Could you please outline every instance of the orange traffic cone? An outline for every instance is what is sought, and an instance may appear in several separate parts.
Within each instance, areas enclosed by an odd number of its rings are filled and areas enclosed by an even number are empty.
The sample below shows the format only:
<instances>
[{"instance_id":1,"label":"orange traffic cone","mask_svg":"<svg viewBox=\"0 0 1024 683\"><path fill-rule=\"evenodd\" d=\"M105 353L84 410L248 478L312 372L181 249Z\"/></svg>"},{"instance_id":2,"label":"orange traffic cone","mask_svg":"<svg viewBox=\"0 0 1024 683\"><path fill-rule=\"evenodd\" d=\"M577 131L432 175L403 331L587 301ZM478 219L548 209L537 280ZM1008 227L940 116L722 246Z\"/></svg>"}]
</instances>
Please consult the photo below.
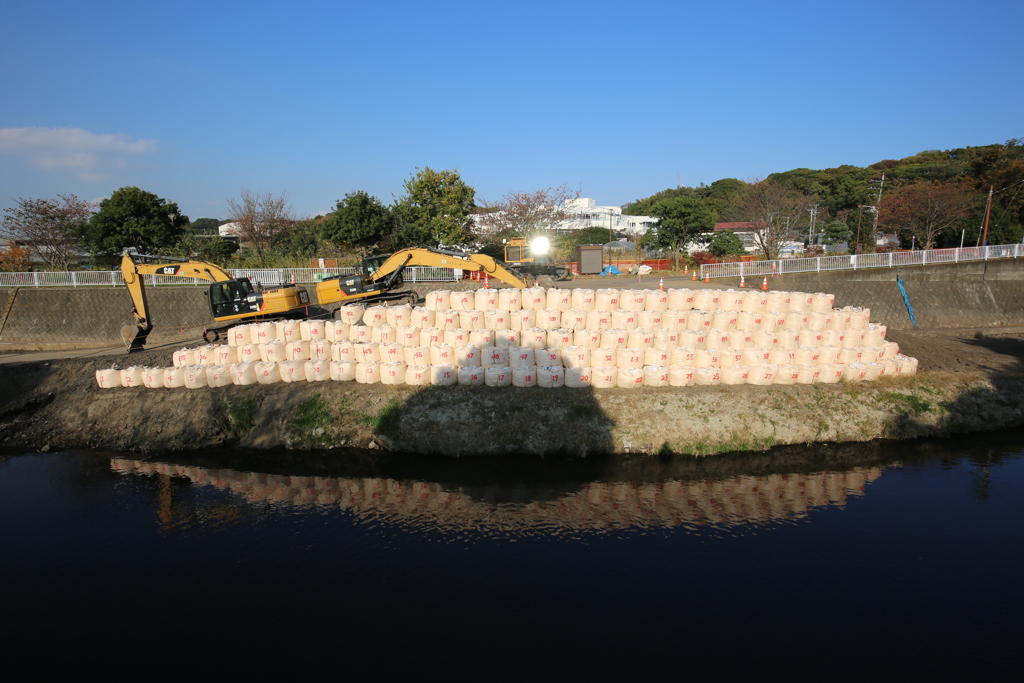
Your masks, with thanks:
<instances>
[{"instance_id":1,"label":"orange traffic cone","mask_svg":"<svg viewBox=\"0 0 1024 683\"><path fill-rule=\"evenodd\" d=\"M688 268L688 264L684 264L684 276L687 274L689 274Z\"/></svg>"},{"instance_id":2,"label":"orange traffic cone","mask_svg":"<svg viewBox=\"0 0 1024 683\"><path fill-rule=\"evenodd\" d=\"M485 272L484 277L484 287L485 289L489 289L489 274Z\"/></svg>"},{"instance_id":3,"label":"orange traffic cone","mask_svg":"<svg viewBox=\"0 0 1024 683\"><path fill-rule=\"evenodd\" d=\"M745 282L745 278L743 274L741 274L741 280L739 284L740 289L741 288L745 288L746 287Z\"/></svg>"},{"instance_id":4,"label":"orange traffic cone","mask_svg":"<svg viewBox=\"0 0 1024 683\"><path fill-rule=\"evenodd\" d=\"M705 276L704 281L706 283L710 283L710 275L709 273Z\"/></svg>"},{"instance_id":5,"label":"orange traffic cone","mask_svg":"<svg viewBox=\"0 0 1024 683\"><path fill-rule=\"evenodd\" d=\"M767 277L765 276L762 283L761 290L764 291L768 291L769 287L768 289Z\"/></svg>"},{"instance_id":6,"label":"orange traffic cone","mask_svg":"<svg viewBox=\"0 0 1024 683\"><path fill-rule=\"evenodd\" d=\"M692 273L692 281L696 281L698 279L697 274L697 270L695 269Z\"/></svg>"},{"instance_id":7,"label":"orange traffic cone","mask_svg":"<svg viewBox=\"0 0 1024 683\"><path fill-rule=\"evenodd\" d=\"M660 278L659 290L661 291L665 291L664 284L664 280L663 278L664 277Z\"/></svg>"},{"instance_id":8,"label":"orange traffic cone","mask_svg":"<svg viewBox=\"0 0 1024 683\"><path fill-rule=\"evenodd\" d=\"M296 282L294 273L292 273L291 276L291 283L293 286Z\"/></svg>"}]
</instances>

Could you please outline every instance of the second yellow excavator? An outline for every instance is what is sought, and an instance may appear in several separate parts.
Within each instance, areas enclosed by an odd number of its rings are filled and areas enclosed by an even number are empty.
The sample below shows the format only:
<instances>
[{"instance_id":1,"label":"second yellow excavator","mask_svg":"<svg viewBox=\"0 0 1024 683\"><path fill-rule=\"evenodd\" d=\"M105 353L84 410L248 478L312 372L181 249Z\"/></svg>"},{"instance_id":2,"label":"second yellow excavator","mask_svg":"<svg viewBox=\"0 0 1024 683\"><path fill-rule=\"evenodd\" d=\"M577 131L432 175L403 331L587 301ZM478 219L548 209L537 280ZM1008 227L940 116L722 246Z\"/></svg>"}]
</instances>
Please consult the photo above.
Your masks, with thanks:
<instances>
[{"instance_id":1,"label":"second yellow excavator","mask_svg":"<svg viewBox=\"0 0 1024 683\"><path fill-rule=\"evenodd\" d=\"M416 266L449 268L475 272L483 272L505 283L518 288L529 286L522 276L499 260L483 254L458 251L426 248L408 248L391 254L364 258L361 263L360 272L349 276L335 276L318 283L316 289L318 301L321 305L339 302L346 303L361 301L386 301L417 297L415 292L396 292L392 291L403 284L402 273L405 268Z\"/></svg>"}]
</instances>

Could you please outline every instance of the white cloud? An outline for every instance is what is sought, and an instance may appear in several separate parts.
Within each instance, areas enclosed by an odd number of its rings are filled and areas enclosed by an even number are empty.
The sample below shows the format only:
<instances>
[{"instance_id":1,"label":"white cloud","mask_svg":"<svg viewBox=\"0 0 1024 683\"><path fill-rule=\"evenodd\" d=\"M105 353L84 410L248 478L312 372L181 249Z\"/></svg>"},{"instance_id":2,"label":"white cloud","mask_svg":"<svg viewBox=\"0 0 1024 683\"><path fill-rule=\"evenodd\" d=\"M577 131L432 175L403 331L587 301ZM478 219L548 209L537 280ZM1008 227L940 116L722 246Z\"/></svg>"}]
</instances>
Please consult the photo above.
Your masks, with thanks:
<instances>
[{"instance_id":1,"label":"white cloud","mask_svg":"<svg viewBox=\"0 0 1024 683\"><path fill-rule=\"evenodd\" d=\"M84 180L101 180L110 172L125 168L131 157L155 151L156 140L132 140L121 134L98 134L79 128L51 128L33 127L29 128L0 128L0 154L24 155L34 167L45 170L70 170Z\"/></svg>"}]
</instances>

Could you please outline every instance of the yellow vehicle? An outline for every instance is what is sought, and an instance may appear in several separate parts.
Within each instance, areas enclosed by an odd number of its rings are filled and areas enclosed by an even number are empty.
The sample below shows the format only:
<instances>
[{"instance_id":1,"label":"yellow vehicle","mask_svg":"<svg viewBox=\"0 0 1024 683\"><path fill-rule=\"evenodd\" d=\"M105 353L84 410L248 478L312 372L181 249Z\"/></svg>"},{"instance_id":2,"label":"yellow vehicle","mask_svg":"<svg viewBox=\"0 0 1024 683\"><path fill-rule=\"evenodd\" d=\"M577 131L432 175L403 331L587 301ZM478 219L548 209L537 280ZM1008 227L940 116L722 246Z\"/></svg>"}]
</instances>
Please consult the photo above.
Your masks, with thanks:
<instances>
[{"instance_id":1,"label":"yellow vehicle","mask_svg":"<svg viewBox=\"0 0 1024 683\"><path fill-rule=\"evenodd\" d=\"M549 240L544 236L535 238L531 243L524 238L519 237L503 240L504 246L505 263L522 273L538 276L547 276L557 280L568 279L571 274L570 267L554 264L549 254L550 246Z\"/></svg>"},{"instance_id":2,"label":"yellow vehicle","mask_svg":"<svg viewBox=\"0 0 1024 683\"><path fill-rule=\"evenodd\" d=\"M206 293L213 318L219 322L230 322L262 317L280 317L304 312L311 302L306 288L289 286L258 292L248 278L233 278L220 267L212 263L167 257L125 253L121 265L122 276L132 299L135 325L122 327L122 337L130 352L142 349L153 326L146 297L142 276L150 274L204 279L212 282ZM204 340L216 341L224 327L204 331ZM177 262L171 263L136 263L137 258Z\"/></svg>"},{"instance_id":3,"label":"yellow vehicle","mask_svg":"<svg viewBox=\"0 0 1024 683\"><path fill-rule=\"evenodd\" d=\"M408 248L393 254L363 258L359 273L349 276L335 276L318 283L316 289L318 302L322 305L339 302L348 303L359 301L385 301L416 297L416 292L391 292L403 284L402 273L406 267L417 266L449 268L483 272L501 281L518 288L529 286L520 275L500 261L484 254L424 248Z\"/></svg>"}]
</instances>

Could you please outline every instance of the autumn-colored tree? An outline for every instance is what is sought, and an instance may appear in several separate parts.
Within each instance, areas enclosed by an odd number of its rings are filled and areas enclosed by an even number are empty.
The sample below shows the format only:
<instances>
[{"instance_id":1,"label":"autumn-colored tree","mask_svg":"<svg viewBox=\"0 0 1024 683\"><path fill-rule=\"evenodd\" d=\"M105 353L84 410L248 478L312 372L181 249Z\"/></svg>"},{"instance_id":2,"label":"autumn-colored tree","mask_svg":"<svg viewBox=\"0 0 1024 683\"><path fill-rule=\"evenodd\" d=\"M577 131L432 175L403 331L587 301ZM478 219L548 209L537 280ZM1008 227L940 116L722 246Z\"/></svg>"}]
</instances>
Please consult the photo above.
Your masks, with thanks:
<instances>
[{"instance_id":1,"label":"autumn-colored tree","mask_svg":"<svg viewBox=\"0 0 1024 683\"><path fill-rule=\"evenodd\" d=\"M556 187L543 189L530 192L515 192L504 196L503 201L483 206L483 211L477 214L476 224L490 233L502 233L506 235L528 237L535 231L550 231L570 215L565 203L579 197L580 191L570 189L567 184Z\"/></svg>"},{"instance_id":2,"label":"autumn-colored tree","mask_svg":"<svg viewBox=\"0 0 1024 683\"><path fill-rule=\"evenodd\" d=\"M751 222L760 229L753 233L755 244L768 260L778 259L784 241L790 233L799 227L807 214L807 210L810 205L810 199L796 190L789 181L761 180L749 184L736 194L734 204L730 211L735 220Z\"/></svg>"},{"instance_id":3,"label":"autumn-colored tree","mask_svg":"<svg viewBox=\"0 0 1024 683\"><path fill-rule=\"evenodd\" d=\"M241 189L239 200L229 199L228 203L230 220L236 224L234 229L242 245L251 249L260 268L266 266L273 247L296 222L293 215L287 192L277 196L269 192L263 193L255 193L247 189Z\"/></svg>"},{"instance_id":4,"label":"autumn-colored tree","mask_svg":"<svg viewBox=\"0 0 1024 683\"><path fill-rule=\"evenodd\" d=\"M58 195L56 199L17 199L15 206L6 209L1 234L9 239L16 240L33 252L51 271L68 271L77 258L76 250L80 242L81 232L92 216L92 203L78 199L74 194Z\"/></svg>"},{"instance_id":5,"label":"autumn-colored tree","mask_svg":"<svg viewBox=\"0 0 1024 683\"><path fill-rule=\"evenodd\" d=\"M10 272L26 272L30 266L30 256L28 250L20 246L15 243L11 243L8 247L0 249L0 270Z\"/></svg>"},{"instance_id":6,"label":"autumn-colored tree","mask_svg":"<svg viewBox=\"0 0 1024 683\"><path fill-rule=\"evenodd\" d=\"M912 236L923 249L933 249L940 233L955 226L968 217L976 200L965 180L945 182L917 182L897 187L882 198L878 208L880 225L905 237Z\"/></svg>"}]
</instances>

